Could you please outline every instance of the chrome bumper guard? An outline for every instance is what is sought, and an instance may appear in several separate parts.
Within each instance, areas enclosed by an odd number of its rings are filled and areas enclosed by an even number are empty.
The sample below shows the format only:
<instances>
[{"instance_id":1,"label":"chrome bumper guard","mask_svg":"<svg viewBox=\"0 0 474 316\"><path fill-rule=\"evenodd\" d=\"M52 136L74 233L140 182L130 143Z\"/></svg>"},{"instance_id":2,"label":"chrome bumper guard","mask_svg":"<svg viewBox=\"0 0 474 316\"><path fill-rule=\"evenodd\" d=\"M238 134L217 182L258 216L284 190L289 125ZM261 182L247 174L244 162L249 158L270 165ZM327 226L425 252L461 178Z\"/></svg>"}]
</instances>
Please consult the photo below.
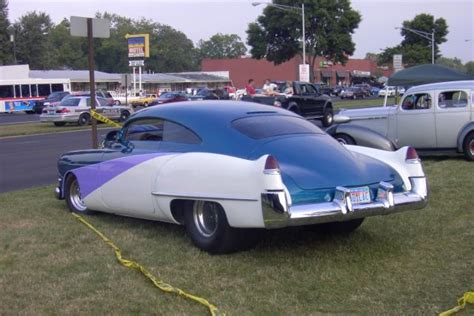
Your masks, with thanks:
<instances>
[{"instance_id":1,"label":"chrome bumper guard","mask_svg":"<svg viewBox=\"0 0 474 316\"><path fill-rule=\"evenodd\" d=\"M350 196L350 189L343 187L337 187L335 196L332 202L288 206L284 191L271 191L262 193L262 212L265 228L276 228L332 222L343 221L377 215L385 215L407 210L418 209L424 208L427 204L428 192L427 182L425 177L410 177L412 189L408 191L394 194L392 185L385 182L380 182L375 200L370 203L362 204L352 204Z\"/></svg>"}]
</instances>

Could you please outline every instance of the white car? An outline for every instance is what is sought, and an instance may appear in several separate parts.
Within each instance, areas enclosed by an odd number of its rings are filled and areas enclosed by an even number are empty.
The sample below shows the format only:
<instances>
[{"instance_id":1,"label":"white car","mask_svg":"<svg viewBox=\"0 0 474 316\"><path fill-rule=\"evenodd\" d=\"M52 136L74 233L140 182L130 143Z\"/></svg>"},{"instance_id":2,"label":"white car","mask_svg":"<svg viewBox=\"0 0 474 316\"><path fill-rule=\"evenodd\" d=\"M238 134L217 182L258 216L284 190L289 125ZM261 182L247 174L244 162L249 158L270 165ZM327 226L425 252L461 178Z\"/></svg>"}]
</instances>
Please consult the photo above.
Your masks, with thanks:
<instances>
[{"instance_id":1,"label":"white car","mask_svg":"<svg viewBox=\"0 0 474 316\"><path fill-rule=\"evenodd\" d=\"M405 91L405 88L401 87L388 86L379 90L378 95L380 97L385 97L386 94L388 97L392 97L396 95L398 92L398 95L403 95Z\"/></svg>"},{"instance_id":2,"label":"white car","mask_svg":"<svg viewBox=\"0 0 474 316\"><path fill-rule=\"evenodd\" d=\"M474 159L474 81L454 81L450 82L435 83L417 86L408 89L398 105L394 106L341 110L334 118L336 123L340 123L328 129L328 133L345 143L388 149L394 149L406 146L411 146L427 152L433 151L454 152L464 153L469 161Z\"/></svg>"}]
</instances>

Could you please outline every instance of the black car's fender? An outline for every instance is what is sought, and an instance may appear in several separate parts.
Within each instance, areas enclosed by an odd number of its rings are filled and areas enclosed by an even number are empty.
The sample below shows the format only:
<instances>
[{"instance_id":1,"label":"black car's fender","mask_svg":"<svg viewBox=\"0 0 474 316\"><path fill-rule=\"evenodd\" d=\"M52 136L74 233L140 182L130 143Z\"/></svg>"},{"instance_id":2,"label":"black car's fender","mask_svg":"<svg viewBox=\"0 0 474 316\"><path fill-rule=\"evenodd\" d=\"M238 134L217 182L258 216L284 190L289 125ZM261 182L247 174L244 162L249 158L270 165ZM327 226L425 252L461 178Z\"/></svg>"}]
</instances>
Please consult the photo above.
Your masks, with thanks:
<instances>
[{"instance_id":1,"label":"black car's fender","mask_svg":"<svg viewBox=\"0 0 474 316\"><path fill-rule=\"evenodd\" d=\"M396 148L392 142L386 137L374 131L364 127L356 125L348 124L339 124L329 127L326 131L327 133L335 138L341 137L341 135L347 135L354 141L356 145L364 146L378 149L390 151L394 151Z\"/></svg>"}]
</instances>

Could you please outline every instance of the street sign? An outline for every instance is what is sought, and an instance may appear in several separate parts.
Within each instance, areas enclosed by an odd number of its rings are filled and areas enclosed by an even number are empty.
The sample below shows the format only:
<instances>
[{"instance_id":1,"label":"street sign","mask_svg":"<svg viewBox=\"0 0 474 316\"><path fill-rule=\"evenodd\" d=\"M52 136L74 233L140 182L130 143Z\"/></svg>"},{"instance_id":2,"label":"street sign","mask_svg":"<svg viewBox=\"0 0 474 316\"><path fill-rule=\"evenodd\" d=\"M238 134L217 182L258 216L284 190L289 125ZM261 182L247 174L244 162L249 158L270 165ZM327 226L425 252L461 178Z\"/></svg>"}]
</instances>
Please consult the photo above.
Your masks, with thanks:
<instances>
[{"instance_id":1,"label":"street sign","mask_svg":"<svg viewBox=\"0 0 474 316\"><path fill-rule=\"evenodd\" d=\"M127 39L128 45L128 57L131 58L138 57L145 58L149 57L149 34L126 34L125 38Z\"/></svg>"},{"instance_id":2,"label":"street sign","mask_svg":"<svg viewBox=\"0 0 474 316\"><path fill-rule=\"evenodd\" d=\"M141 67L139 66L143 67L144 65L144 60L129 60L129 67Z\"/></svg>"},{"instance_id":3,"label":"street sign","mask_svg":"<svg viewBox=\"0 0 474 316\"><path fill-rule=\"evenodd\" d=\"M395 54L397 55L393 55L393 67L395 72L399 71L403 69L402 60L402 55L400 54Z\"/></svg>"},{"instance_id":4,"label":"street sign","mask_svg":"<svg viewBox=\"0 0 474 316\"><path fill-rule=\"evenodd\" d=\"M309 64L300 64L299 67L299 80L303 82L310 82L310 69Z\"/></svg>"},{"instance_id":5,"label":"street sign","mask_svg":"<svg viewBox=\"0 0 474 316\"><path fill-rule=\"evenodd\" d=\"M106 19L102 19L92 18L92 38L110 38L110 21ZM87 28L87 18L85 17L71 16L70 21L71 26L70 27L70 32L71 36L88 37Z\"/></svg>"}]
</instances>

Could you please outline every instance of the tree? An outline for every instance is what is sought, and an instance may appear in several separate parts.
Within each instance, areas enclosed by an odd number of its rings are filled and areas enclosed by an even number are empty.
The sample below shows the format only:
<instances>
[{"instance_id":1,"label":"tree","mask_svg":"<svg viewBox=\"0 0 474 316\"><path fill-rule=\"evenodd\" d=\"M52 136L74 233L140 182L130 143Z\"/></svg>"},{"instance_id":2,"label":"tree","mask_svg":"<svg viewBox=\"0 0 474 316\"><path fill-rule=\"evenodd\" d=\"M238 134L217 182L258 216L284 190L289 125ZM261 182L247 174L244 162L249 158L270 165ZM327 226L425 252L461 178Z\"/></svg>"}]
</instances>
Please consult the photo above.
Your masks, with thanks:
<instances>
[{"instance_id":1,"label":"tree","mask_svg":"<svg viewBox=\"0 0 474 316\"><path fill-rule=\"evenodd\" d=\"M446 42L446 36L448 33L448 27L445 19L439 18L435 20L433 16L428 14L419 14L412 20L407 20L402 23L401 34L404 38L400 44L394 47L389 47L380 55L379 64L389 64L392 62L393 54L403 54L403 64L410 66L420 64L431 63L432 59L431 37L425 38L407 29L410 29L430 33L434 31L435 51L435 59L441 56L439 53L439 44Z\"/></svg>"},{"instance_id":2,"label":"tree","mask_svg":"<svg viewBox=\"0 0 474 316\"><path fill-rule=\"evenodd\" d=\"M51 69L57 67L57 58L56 51L51 42L49 35L53 27L53 24L49 15L43 12L32 11L22 16L13 26L15 34L15 38L17 54L17 58L20 63L29 64L31 69Z\"/></svg>"},{"instance_id":3,"label":"tree","mask_svg":"<svg viewBox=\"0 0 474 316\"><path fill-rule=\"evenodd\" d=\"M55 26L51 31L51 41L57 56L57 64L59 68L66 69L71 69L78 70L87 69L88 65L88 58L87 54L88 50L87 41L86 37L72 37L70 34L70 23L67 19L63 19L60 23Z\"/></svg>"},{"instance_id":4,"label":"tree","mask_svg":"<svg viewBox=\"0 0 474 316\"><path fill-rule=\"evenodd\" d=\"M319 55L334 62L345 63L355 50L355 45L352 41L352 34L357 27L361 19L360 14L351 8L349 0L332 1L316 0L305 0L305 30L306 46L312 70ZM295 1L287 0L274 0L273 4L279 5L294 6L296 9L282 9L269 5L264 9L263 14L257 18L257 22L250 23L247 31L248 37L247 43L251 46L250 52L254 58L260 59L265 58L275 64L280 64L291 59L302 52L300 41L302 34L302 17L300 9L302 0Z\"/></svg>"},{"instance_id":5,"label":"tree","mask_svg":"<svg viewBox=\"0 0 474 316\"><path fill-rule=\"evenodd\" d=\"M9 35L9 31L10 23L8 19L8 0L0 0L0 65L9 63L13 60L12 43L10 43Z\"/></svg>"},{"instance_id":6,"label":"tree","mask_svg":"<svg viewBox=\"0 0 474 316\"><path fill-rule=\"evenodd\" d=\"M466 71L466 67L465 66L460 59L456 58L453 58L441 57L437 59L437 64L443 65L450 68L455 69L461 72L465 72Z\"/></svg>"},{"instance_id":7,"label":"tree","mask_svg":"<svg viewBox=\"0 0 474 316\"><path fill-rule=\"evenodd\" d=\"M472 75L474 75L474 61L470 61L465 64L466 73Z\"/></svg>"},{"instance_id":8,"label":"tree","mask_svg":"<svg viewBox=\"0 0 474 316\"><path fill-rule=\"evenodd\" d=\"M224 34L218 33L214 35L207 41L200 40L197 45L199 50L200 57L203 58L219 59L226 58L235 58L243 55L246 53L247 49L245 45L237 34Z\"/></svg>"}]
</instances>

